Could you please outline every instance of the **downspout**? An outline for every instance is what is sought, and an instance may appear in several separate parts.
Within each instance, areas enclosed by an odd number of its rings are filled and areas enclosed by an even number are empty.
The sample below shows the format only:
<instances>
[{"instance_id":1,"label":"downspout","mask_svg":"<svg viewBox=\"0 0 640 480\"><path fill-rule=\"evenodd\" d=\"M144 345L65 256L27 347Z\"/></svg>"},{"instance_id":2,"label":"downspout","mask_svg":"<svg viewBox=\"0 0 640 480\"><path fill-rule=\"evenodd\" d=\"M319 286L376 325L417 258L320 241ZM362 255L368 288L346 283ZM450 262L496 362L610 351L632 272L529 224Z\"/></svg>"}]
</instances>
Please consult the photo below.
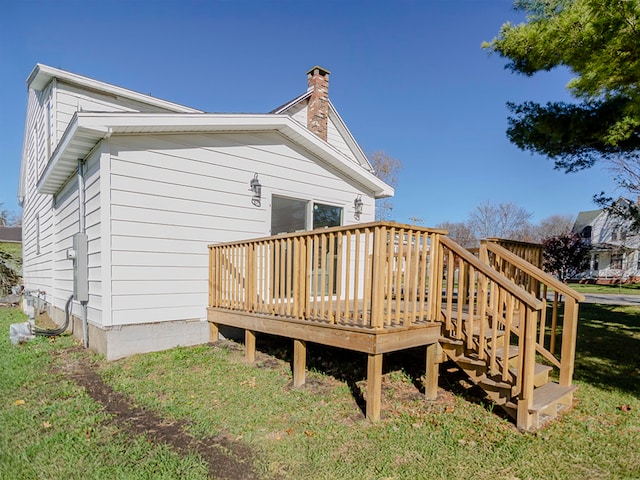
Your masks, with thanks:
<instances>
[{"instance_id":1,"label":"downspout","mask_svg":"<svg viewBox=\"0 0 640 480\"><path fill-rule=\"evenodd\" d=\"M79 158L78 163L78 189L79 211L79 233L86 236L86 226L85 191L85 164L83 160ZM81 308L81 316L83 332L83 344L84 348L88 348L89 343L88 336L88 311L87 307L88 299L88 295L80 297ZM81 277L86 276L88 277L88 271L83 276L76 271L75 274ZM84 263L86 266L86 259L82 259L80 263ZM82 279L88 283L88 278L87 278ZM84 255L88 254L87 253L85 248ZM79 282L81 279L75 279ZM88 292L88 285L87 287L87 294Z\"/></svg>"}]
</instances>

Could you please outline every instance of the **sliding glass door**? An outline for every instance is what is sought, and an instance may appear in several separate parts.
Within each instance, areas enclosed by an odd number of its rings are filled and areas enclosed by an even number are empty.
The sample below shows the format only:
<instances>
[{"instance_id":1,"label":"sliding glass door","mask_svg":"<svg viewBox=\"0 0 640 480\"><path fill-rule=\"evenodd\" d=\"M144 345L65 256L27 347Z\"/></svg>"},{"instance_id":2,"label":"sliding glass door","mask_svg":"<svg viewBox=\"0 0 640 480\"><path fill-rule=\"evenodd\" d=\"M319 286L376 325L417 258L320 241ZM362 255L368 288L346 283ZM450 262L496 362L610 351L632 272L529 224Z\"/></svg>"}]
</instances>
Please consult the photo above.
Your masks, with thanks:
<instances>
[{"instance_id":1,"label":"sliding glass door","mask_svg":"<svg viewBox=\"0 0 640 480\"><path fill-rule=\"evenodd\" d=\"M287 197L273 196L271 208L271 235L321 228L325 228L342 225L343 207ZM323 291L327 294L335 294L337 263L337 239L334 239L333 250L326 244L313 249L314 253L312 260L313 271L312 276L312 292L317 295ZM293 262L287 262L288 255L295 259L292 245L289 252L284 245L278 254L274 253L274 267L278 269L281 274L291 277L293 272L288 270L282 265L293 265ZM329 271L333 276L333 291L329 293ZM331 250L334 258L329 258ZM279 265L275 265L276 257ZM332 263L332 269L328 266ZM324 262L325 268L321 268Z\"/></svg>"}]
</instances>

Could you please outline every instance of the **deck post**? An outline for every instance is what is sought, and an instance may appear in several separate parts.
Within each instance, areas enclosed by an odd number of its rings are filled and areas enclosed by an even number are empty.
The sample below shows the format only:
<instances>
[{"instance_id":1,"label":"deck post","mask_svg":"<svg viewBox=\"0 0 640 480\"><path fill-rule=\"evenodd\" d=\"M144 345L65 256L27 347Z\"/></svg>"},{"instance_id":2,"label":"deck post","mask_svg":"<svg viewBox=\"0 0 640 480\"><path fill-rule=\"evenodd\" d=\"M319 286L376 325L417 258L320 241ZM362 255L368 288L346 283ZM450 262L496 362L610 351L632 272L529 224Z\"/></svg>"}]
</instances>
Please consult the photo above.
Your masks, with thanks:
<instances>
[{"instance_id":1,"label":"deck post","mask_svg":"<svg viewBox=\"0 0 640 480\"><path fill-rule=\"evenodd\" d=\"M256 337L255 332L251 331L252 330L245 329L245 360L249 363L255 362L256 346Z\"/></svg>"},{"instance_id":2,"label":"deck post","mask_svg":"<svg viewBox=\"0 0 640 480\"><path fill-rule=\"evenodd\" d=\"M429 400L435 400L437 397L438 386L439 366L441 362L442 349L439 343L435 341L435 343L427 345L426 354L426 368L425 391L425 397Z\"/></svg>"},{"instance_id":3,"label":"deck post","mask_svg":"<svg viewBox=\"0 0 640 480\"><path fill-rule=\"evenodd\" d=\"M380 419L381 399L382 365L383 354L368 354L367 382L366 414L366 418L372 421L377 421Z\"/></svg>"},{"instance_id":4,"label":"deck post","mask_svg":"<svg viewBox=\"0 0 640 480\"><path fill-rule=\"evenodd\" d=\"M575 360L576 343L578 319L578 306L576 300L570 297L566 297L564 309L564 316L562 332L561 359L561 363L559 379L560 386L570 386L572 382Z\"/></svg>"},{"instance_id":5,"label":"deck post","mask_svg":"<svg viewBox=\"0 0 640 480\"><path fill-rule=\"evenodd\" d=\"M538 311L533 311L530 307L522 308L524 315L524 322L521 327L521 332L523 329L524 337L523 348L521 352L522 378L521 389L518 400L517 409L517 427L522 430L530 430L533 426L533 415L530 413L533 402L534 380L534 375L536 347L536 331L538 316Z\"/></svg>"},{"instance_id":6,"label":"deck post","mask_svg":"<svg viewBox=\"0 0 640 480\"><path fill-rule=\"evenodd\" d=\"M305 382L306 354L306 342L300 340L294 339L294 346L293 369L293 386L297 388L302 386Z\"/></svg>"},{"instance_id":7,"label":"deck post","mask_svg":"<svg viewBox=\"0 0 640 480\"><path fill-rule=\"evenodd\" d=\"M218 325L213 322L209 321L209 342L213 343L218 342L219 338L219 330Z\"/></svg>"}]
</instances>

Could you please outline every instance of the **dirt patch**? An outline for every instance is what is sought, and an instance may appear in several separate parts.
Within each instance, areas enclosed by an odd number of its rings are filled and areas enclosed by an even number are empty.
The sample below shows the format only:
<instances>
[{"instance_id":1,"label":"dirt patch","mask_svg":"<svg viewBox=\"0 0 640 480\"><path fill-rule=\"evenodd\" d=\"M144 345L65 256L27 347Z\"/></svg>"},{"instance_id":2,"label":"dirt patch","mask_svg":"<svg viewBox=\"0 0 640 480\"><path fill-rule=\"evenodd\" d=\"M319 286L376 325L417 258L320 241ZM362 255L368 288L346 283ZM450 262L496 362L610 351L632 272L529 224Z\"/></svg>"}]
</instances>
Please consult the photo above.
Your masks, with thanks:
<instances>
[{"instance_id":1,"label":"dirt patch","mask_svg":"<svg viewBox=\"0 0 640 480\"><path fill-rule=\"evenodd\" d=\"M194 437L186 431L186 422L171 422L152 411L134 406L127 396L114 391L89 365L72 357L73 348L61 352L56 363L57 369L71 378L74 382L83 387L94 400L102 405L105 411L112 415L112 421L126 432L135 435L145 435L151 442L170 445L174 450L182 454L198 454L207 462L210 478L233 480L259 479L252 467L254 455L249 447L225 435L221 435L201 440Z\"/></svg>"}]
</instances>

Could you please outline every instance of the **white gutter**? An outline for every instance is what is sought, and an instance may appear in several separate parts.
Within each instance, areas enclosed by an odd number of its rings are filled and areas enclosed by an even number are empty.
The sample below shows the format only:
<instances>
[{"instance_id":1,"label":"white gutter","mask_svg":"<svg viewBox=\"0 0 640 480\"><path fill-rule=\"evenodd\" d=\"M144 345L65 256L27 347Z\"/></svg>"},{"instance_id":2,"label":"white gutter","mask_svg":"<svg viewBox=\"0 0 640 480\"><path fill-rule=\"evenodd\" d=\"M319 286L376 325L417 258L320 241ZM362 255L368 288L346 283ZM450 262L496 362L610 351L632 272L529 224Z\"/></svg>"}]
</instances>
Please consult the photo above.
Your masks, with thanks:
<instances>
[{"instance_id":1,"label":"white gutter","mask_svg":"<svg viewBox=\"0 0 640 480\"><path fill-rule=\"evenodd\" d=\"M86 113L80 112L75 114L38 182L38 193L55 194L76 170L78 159L86 157L100 140L111 134L203 133L276 131L362 185L373 193L376 198L392 196L394 192L392 188L363 167L355 164L339 150L320 139L287 115L259 114L172 114L128 113Z\"/></svg>"}]
</instances>

